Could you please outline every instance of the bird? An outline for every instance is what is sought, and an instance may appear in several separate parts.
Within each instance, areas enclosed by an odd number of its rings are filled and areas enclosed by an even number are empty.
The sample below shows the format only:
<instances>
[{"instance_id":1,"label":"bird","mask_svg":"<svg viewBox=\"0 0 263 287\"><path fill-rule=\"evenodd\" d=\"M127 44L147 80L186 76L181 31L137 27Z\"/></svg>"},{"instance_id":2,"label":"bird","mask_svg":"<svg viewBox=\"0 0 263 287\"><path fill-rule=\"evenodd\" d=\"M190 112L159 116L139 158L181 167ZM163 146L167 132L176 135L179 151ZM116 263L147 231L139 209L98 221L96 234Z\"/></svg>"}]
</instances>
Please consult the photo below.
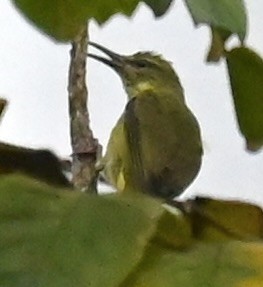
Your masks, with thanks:
<instances>
[{"instance_id":1,"label":"bird","mask_svg":"<svg viewBox=\"0 0 263 287\"><path fill-rule=\"evenodd\" d=\"M192 182L196 177L201 167L203 151L200 127L196 118L189 108L186 103L183 89L178 76L170 63L161 56L152 52L138 52L132 55L120 55L99 44L90 41L89 45L107 55L103 56L92 53L87 53L88 57L92 58L112 68L120 77L127 95L127 102L123 112L111 132L106 152L100 163L107 181L120 192L141 192L160 199L168 201L181 194Z\"/></svg>"}]
</instances>

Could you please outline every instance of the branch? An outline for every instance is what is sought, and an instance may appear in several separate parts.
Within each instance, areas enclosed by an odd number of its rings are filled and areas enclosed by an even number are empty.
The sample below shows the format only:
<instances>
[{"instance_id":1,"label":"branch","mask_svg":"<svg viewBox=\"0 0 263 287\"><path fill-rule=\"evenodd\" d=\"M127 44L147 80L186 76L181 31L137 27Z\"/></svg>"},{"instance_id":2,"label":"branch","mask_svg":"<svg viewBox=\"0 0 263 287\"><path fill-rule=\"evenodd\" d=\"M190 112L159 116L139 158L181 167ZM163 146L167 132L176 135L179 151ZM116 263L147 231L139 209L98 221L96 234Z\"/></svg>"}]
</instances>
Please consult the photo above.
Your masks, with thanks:
<instances>
[{"instance_id":1,"label":"branch","mask_svg":"<svg viewBox=\"0 0 263 287\"><path fill-rule=\"evenodd\" d=\"M97 193L96 185L98 174L95 167L96 161L101 149L100 145L98 143L97 139L95 139L89 125L90 121L87 106L88 93L86 83L86 66L88 35L88 29L86 24L80 31L78 35L72 43L72 47L70 55L69 81L68 88L69 104L70 124L71 144L73 153L72 172L72 180L74 187L82 191L93 193Z\"/></svg>"}]
</instances>

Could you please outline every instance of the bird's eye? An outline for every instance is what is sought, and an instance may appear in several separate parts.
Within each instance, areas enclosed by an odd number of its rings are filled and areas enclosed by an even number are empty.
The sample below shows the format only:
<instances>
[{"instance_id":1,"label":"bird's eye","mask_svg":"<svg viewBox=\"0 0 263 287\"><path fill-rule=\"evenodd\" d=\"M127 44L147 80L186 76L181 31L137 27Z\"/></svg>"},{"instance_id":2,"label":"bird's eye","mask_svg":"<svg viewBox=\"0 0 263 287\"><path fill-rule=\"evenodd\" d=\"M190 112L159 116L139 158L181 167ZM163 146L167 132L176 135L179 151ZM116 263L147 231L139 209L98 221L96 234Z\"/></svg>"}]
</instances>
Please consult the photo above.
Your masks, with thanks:
<instances>
[{"instance_id":1,"label":"bird's eye","mask_svg":"<svg viewBox=\"0 0 263 287\"><path fill-rule=\"evenodd\" d=\"M136 67L140 68L144 68L147 67L147 62L142 60L141 61L137 61L136 63Z\"/></svg>"}]
</instances>

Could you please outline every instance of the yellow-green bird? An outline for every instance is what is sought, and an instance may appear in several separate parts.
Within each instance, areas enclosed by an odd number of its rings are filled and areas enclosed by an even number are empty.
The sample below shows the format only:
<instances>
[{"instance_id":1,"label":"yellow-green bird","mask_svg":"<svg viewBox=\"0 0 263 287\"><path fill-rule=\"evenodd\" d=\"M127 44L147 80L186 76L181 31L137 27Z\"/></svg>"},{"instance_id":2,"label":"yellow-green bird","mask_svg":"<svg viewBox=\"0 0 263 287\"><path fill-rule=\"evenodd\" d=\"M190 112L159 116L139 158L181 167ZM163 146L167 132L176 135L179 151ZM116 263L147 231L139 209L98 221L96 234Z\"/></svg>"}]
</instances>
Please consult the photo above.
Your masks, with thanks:
<instances>
[{"instance_id":1,"label":"yellow-green bird","mask_svg":"<svg viewBox=\"0 0 263 287\"><path fill-rule=\"evenodd\" d=\"M184 93L178 77L170 63L159 56L149 52L140 52L130 56L125 56L117 54L96 43L89 42L90 45L105 53L109 58L90 53L87 55L111 67L117 72L121 79L128 96L128 102L123 113L111 133L106 153L102 161L103 170L106 178L118 191L131 192L143 192L159 198L168 200L182 193L190 184L199 172L202 158L202 144L199 125L195 117L185 103Z\"/></svg>"}]
</instances>

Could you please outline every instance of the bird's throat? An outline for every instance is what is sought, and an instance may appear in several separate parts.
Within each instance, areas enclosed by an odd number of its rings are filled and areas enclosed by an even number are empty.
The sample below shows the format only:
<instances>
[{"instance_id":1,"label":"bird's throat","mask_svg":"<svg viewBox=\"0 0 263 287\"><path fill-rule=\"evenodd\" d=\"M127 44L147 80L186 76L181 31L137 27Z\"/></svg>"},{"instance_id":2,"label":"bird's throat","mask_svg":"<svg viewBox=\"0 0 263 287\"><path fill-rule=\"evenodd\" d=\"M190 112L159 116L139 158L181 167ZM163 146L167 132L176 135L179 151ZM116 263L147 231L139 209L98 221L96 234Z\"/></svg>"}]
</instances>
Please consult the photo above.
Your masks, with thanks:
<instances>
[{"instance_id":1,"label":"bird's throat","mask_svg":"<svg viewBox=\"0 0 263 287\"><path fill-rule=\"evenodd\" d=\"M135 85L128 85L126 88L126 90L128 94L129 98L137 97L145 93L146 92L154 91L154 85L149 81L142 81Z\"/></svg>"}]
</instances>

